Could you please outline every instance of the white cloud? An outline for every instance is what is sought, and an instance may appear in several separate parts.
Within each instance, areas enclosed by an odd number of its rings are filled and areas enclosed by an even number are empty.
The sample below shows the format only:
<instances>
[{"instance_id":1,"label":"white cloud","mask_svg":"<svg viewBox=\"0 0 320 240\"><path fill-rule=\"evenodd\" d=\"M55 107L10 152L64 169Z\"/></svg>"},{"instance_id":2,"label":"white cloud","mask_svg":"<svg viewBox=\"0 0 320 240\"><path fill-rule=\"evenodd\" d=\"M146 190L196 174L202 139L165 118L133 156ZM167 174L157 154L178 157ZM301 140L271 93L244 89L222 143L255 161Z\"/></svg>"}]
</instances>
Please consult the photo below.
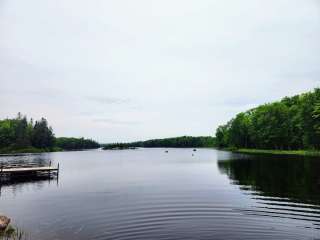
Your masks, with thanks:
<instances>
[{"instance_id":1,"label":"white cloud","mask_svg":"<svg viewBox=\"0 0 320 240\"><path fill-rule=\"evenodd\" d=\"M318 1L292 0L245 1L231 0L172 0L129 0L93 1L5 0L0 2L0 87L0 117L12 116L20 111L36 118L46 116L58 135L70 135L96 138L101 141L121 141L180 135L205 135L213 133L217 125L225 122L236 113L253 106L289 95L296 94L319 86L320 38L320 10ZM124 124L138 122L142 124Z\"/></svg>"}]
</instances>

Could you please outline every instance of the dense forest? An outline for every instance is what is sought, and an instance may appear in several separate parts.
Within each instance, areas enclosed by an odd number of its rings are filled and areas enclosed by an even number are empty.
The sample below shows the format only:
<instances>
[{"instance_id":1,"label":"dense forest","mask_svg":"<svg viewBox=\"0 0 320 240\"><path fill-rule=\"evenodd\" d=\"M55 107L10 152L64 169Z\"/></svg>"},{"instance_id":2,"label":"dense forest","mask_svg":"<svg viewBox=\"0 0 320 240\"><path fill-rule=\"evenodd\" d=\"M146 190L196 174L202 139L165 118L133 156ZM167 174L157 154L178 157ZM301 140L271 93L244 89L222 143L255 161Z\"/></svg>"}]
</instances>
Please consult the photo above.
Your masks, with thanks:
<instances>
[{"instance_id":1,"label":"dense forest","mask_svg":"<svg viewBox=\"0 0 320 240\"><path fill-rule=\"evenodd\" d=\"M22 116L19 112L17 117L13 119L8 119L0 120L0 153L12 152L29 151L27 152L41 150L45 151L64 150L72 150L92 148L98 148L100 145L96 142L92 140L88 139L78 138L80 139L72 138L56 138L53 132L53 130L48 124L47 120L44 118L34 122L34 119L28 120L26 116Z\"/></svg>"},{"instance_id":2,"label":"dense forest","mask_svg":"<svg viewBox=\"0 0 320 240\"><path fill-rule=\"evenodd\" d=\"M301 149L320 149L320 89L318 88L313 91L291 97L284 97L281 101L265 104L245 112L240 113L226 124L218 127L216 131L216 141L218 147L245 148L274 149L286 150Z\"/></svg>"},{"instance_id":3,"label":"dense forest","mask_svg":"<svg viewBox=\"0 0 320 240\"><path fill-rule=\"evenodd\" d=\"M182 136L182 137L171 138L159 139L154 139L145 141L141 141L129 143L116 143L103 145L105 150L110 149L124 149L140 147L149 148L163 147L174 148L203 147L211 147L215 146L215 138L209 136L201 137Z\"/></svg>"}]
</instances>

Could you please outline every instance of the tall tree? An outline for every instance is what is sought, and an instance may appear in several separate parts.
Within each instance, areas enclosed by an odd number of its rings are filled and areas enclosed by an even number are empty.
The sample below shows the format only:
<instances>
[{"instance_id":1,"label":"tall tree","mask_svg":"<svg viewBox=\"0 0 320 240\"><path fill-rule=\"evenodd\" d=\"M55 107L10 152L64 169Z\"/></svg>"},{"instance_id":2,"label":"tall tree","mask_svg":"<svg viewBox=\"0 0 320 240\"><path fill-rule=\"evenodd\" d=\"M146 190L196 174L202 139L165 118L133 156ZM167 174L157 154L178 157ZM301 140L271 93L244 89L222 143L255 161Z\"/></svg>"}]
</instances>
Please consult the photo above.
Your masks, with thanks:
<instances>
[{"instance_id":1,"label":"tall tree","mask_svg":"<svg viewBox=\"0 0 320 240\"><path fill-rule=\"evenodd\" d=\"M33 130L32 142L33 146L40 148L53 147L54 141L54 136L53 131L51 127L48 127L48 124L46 119L42 118L40 121L36 121Z\"/></svg>"}]
</instances>

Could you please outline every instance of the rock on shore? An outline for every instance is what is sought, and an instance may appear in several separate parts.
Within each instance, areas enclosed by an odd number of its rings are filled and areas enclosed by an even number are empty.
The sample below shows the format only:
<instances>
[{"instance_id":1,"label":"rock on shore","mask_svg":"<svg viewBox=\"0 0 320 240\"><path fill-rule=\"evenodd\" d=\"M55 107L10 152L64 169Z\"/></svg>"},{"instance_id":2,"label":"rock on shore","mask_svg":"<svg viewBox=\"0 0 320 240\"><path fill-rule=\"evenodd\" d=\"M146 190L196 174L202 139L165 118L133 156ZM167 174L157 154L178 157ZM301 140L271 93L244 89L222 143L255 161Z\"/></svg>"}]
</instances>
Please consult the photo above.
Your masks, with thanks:
<instances>
[{"instance_id":1,"label":"rock on shore","mask_svg":"<svg viewBox=\"0 0 320 240\"><path fill-rule=\"evenodd\" d=\"M11 220L9 220L11 219L5 216L0 216L0 231L4 231L8 226Z\"/></svg>"}]
</instances>

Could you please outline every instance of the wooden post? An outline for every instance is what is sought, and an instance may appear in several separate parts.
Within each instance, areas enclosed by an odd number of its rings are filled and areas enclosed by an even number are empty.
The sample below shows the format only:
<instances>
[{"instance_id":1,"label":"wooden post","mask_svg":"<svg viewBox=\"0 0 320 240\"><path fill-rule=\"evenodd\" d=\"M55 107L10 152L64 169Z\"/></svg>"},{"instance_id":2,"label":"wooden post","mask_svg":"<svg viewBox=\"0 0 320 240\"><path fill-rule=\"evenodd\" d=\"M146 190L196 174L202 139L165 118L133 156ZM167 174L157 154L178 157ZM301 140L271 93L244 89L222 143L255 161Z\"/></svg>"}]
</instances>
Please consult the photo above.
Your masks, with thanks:
<instances>
[{"instance_id":1,"label":"wooden post","mask_svg":"<svg viewBox=\"0 0 320 240\"><path fill-rule=\"evenodd\" d=\"M59 186L59 171L60 167L58 162L57 170L58 168L57 173L57 186Z\"/></svg>"},{"instance_id":2,"label":"wooden post","mask_svg":"<svg viewBox=\"0 0 320 240\"><path fill-rule=\"evenodd\" d=\"M2 181L2 177L3 167L3 163L1 163L1 168L0 177L0 181Z\"/></svg>"},{"instance_id":3,"label":"wooden post","mask_svg":"<svg viewBox=\"0 0 320 240\"><path fill-rule=\"evenodd\" d=\"M51 174L51 170L50 167L51 169L51 164L52 164L50 159L49 166L49 180L50 182Z\"/></svg>"}]
</instances>

